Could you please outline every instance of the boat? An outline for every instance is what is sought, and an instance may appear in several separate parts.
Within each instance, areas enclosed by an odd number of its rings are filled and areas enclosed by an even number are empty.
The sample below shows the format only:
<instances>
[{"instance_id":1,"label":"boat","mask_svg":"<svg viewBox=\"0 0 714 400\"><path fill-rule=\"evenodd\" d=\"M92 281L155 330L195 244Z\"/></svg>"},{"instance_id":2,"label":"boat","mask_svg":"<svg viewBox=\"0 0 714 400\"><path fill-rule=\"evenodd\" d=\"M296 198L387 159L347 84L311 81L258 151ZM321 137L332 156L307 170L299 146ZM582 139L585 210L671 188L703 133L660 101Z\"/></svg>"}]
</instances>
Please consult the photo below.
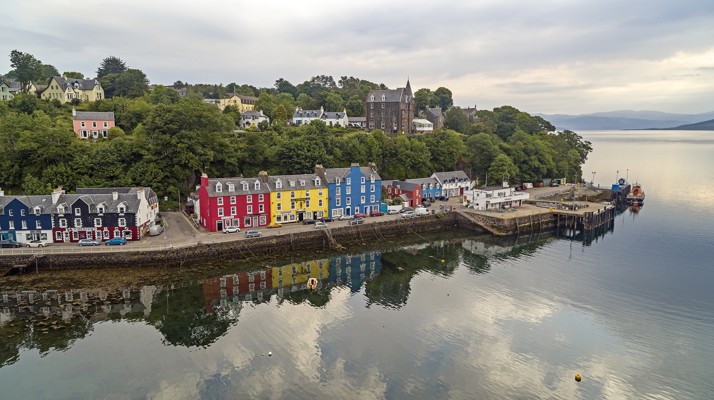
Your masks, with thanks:
<instances>
[{"instance_id":1,"label":"boat","mask_svg":"<svg viewBox=\"0 0 714 400\"><path fill-rule=\"evenodd\" d=\"M626 198L627 205L639 206L644 205L645 193L640 184L635 183Z\"/></svg>"},{"instance_id":2,"label":"boat","mask_svg":"<svg viewBox=\"0 0 714 400\"><path fill-rule=\"evenodd\" d=\"M610 199L613 204L624 204L625 199L631 190L631 186L624 178L620 178L617 182L612 185L611 190L611 199Z\"/></svg>"},{"instance_id":3,"label":"boat","mask_svg":"<svg viewBox=\"0 0 714 400\"><path fill-rule=\"evenodd\" d=\"M315 278L310 278L307 282L307 288L312 290L316 289L318 284L318 280Z\"/></svg>"}]
</instances>

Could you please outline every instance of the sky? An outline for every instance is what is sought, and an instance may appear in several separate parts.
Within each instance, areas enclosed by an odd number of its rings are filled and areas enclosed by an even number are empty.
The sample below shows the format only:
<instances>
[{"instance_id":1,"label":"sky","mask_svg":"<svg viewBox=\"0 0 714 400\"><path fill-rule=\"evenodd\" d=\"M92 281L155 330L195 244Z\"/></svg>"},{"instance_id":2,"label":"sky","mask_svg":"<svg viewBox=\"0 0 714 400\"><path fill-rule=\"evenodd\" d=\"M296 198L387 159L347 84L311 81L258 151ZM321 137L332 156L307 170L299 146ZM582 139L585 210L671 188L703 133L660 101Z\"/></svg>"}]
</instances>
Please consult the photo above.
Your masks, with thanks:
<instances>
[{"instance_id":1,"label":"sky","mask_svg":"<svg viewBox=\"0 0 714 400\"><path fill-rule=\"evenodd\" d=\"M279 77L298 85L316 75L352 76L396 88L410 80L413 89L446 87L452 91L455 105L488 109L508 104L529 113L578 114L626 109L695 114L714 110L714 2L707 0L476 0L457 1L385 0L338 1L308 0L299 1L161 0L25 0L5 2L0 27L0 57L0 74L11 70L9 56L13 49L32 54L46 64L54 65L59 71L78 71L93 78L101 61L108 56L120 57L131 68L142 69L155 84L171 84L178 80L190 83L243 83L270 88Z\"/></svg>"}]
</instances>

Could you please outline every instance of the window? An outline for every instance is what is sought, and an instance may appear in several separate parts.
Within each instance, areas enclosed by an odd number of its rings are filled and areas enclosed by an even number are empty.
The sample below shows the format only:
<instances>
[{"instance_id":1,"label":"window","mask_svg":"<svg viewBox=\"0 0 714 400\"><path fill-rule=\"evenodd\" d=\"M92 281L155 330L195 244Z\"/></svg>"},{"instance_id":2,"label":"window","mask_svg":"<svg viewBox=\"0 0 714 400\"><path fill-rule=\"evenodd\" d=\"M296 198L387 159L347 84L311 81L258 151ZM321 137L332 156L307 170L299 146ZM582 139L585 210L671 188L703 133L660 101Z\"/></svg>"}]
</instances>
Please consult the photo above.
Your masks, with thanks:
<instances>
[{"instance_id":1,"label":"window","mask_svg":"<svg viewBox=\"0 0 714 400\"><path fill-rule=\"evenodd\" d=\"M385 101L386 99L386 98L385 94L382 94L382 101Z\"/></svg>"},{"instance_id":2,"label":"window","mask_svg":"<svg viewBox=\"0 0 714 400\"><path fill-rule=\"evenodd\" d=\"M267 219L265 215L261 215L263 216L260 216L259 220L260 225L266 225L267 221ZM265 277L262 278L265 279Z\"/></svg>"},{"instance_id":3,"label":"window","mask_svg":"<svg viewBox=\"0 0 714 400\"><path fill-rule=\"evenodd\" d=\"M41 221L37 220L35 224L35 229L42 229L42 226Z\"/></svg>"},{"instance_id":4,"label":"window","mask_svg":"<svg viewBox=\"0 0 714 400\"><path fill-rule=\"evenodd\" d=\"M223 197L218 197L217 199L217 203L219 206L224 204Z\"/></svg>"},{"instance_id":5,"label":"window","mask_svg":"<svg viewBox=\"0 0 714 400\"><path fill-rule=\"evenodd\" d=\"M246 202L248 203L252 203L253 197L252 195L247 195L246 198Z\"/></svg>"},{"instance_id":6,"label":"window","mask_svg":"<svg viewBox=\"0 0 714 400\"><path fill-rule=\"evenodd\" d=\"M126 210L126 207L124 205L120 205L119 207L118 205L118 210L119 214L124 214Z\"/></svg>"},{"instance_id":7,"label":"window","mask_svg":"<svg viewBox=\"0 0 714 400\"><path fill-rule=\"evenodd\" d=\"M59 219L59 226L62 228L66 228L67 226L67 220L63 218L64 219Z\"/></svg>"},{"instance_id":8,"label":"window","mask_svg":"<svg viewBox=\"0 0 714 400\"><path fill-rule=\"evenodd\" d=\"M341 180L340 178L336 178L335 181L335 182L338 186L339 184L340 186Z\"/></svg>"},{"instance_id":9,"label":"window","mask_svg":"<svg viewBox=\"0 0 714 400\"><path fill-rule=\"evenodd\" d=\"M81 215L81 209L79 208L75 208L74 210L74 214L78 216Z\"/></svg>"},{"instance_id":10,"label":"window","mask_svg":"<svg viewBox=\"0 0 714 400\"><path fill-rule=\"evenodd\" d=\"M219 181L217 184L216 182L216 192L222 192L222 185Z\"/></svg>"},{"instance_id":11,"label":"window","mask_svg":"<svg viewBox=\"0 0 714 400\"><path fill-rule=\"evenodd\" d=\"M231 183L229 183L228 186L228 191L231 192L235 191L235 185Z\"/></svg>"},{"instance_id":12,"label":"window","mask_svg":"<svg viewBox=\"0 0 714 400\"><path fill-rule=\"evenodd\" d=\"M246 227L250 227L251 225L251 218L249 217L244 217L244 226Z\"/></svg>"},{"instance_id":13,"label":"window","mask_svg":"<svg viewBox=\"0 0 714 400\"><path fill-rule=\"evenodd\" d=\"M375 195L371 195L370 198L370 202L373 203L375 202Z\"/></svg>"},{"instance_id":14,"label":"window","mask_svg":"<svg viewBox=\"0 0 714 400\"><path fill-rule=\"evenodd\" d=\"M321 207L319 208L323 207L323 199L319 199L318 202L318 207Z\"/></svg>"},{"instance_id":15,"label":"window","mask_svg":"<svg viewBox=\"0 0 714 400\"><path fill-rule=\"evenodd\" d=\"M253 212L253 207L252 205L248 205L247 208L247 212L248 214L252 214Z\"/></svg>"},{"instance_id":16,"label":"window","mask_svg":"<svg viewBox=\"0 0 714 400\"><path fill-rule=\"evenodd\" d=\"M238 209L234 206L232 206L230 210L230 215L232 216L236 215L236 210Z\"/></svg>"},{"instance_id":17,"label":"window","mask_svg":"<svg viewBox=\"0 0 714 400\"><path fill-rule=\"evenodd\" d=\"M306 201L305 207L309 209L310 207L310 201L309 199L307 200Z\"/></svg>"},{"instance_id":18,"label":"window","mask_svg":"<svg viewBox=\"0 0 714 400\"><path fill-rule=\"evenodd\" d=\"M295 201L291 201L291 209L294 210L295 210L295 205L296 207Z\"/></svg>"},{"instance_id":19,"label":"window","mask_svg":"<svg viewBox=\"0 0 714 400\"><path fill-rule=\"evenodd\" d=\"M10 230L14 230L15 229L14 222L15 221L9 221L9 228Z\"/></svg>"},{"instance_id":20,"label":"window","mask_svg":"<svg viewBox=\"0 0 714 400\"><path fill-rule=\"evenodd\" d=\"M351 178L346 178L345 182L347 186L348 185L351 185Z\"/></svg>"},{"instance_id":21,"label":"window","mask_svg":"<svg viewBox=\"0 0 714 400\"><path fill-rule=\"evenodd\" d=\"M370 192L375 192L375 186L373 183L370 187Z\"/></svg>"},{"instance_id":22,"label":"window","mask_svg":"<svg viewBox=\"0 0 714 400\"><path fill-rule=\"evenodd\" d=\"M293 199L297 196L295 196L295 192L293 191L291 191L291 199Z\"/></svg>"},{"instance_id":23,"label":"window","mask_svg":"<svg viewBox=\"0 0 714 400\"><path fill-rule=\"evenodd\" d=\"M94 218L94 226L97 227L101 227L102 225L102 219L100 218Z\"/></svg>"},{"instance_id":24,"label":"window","mask_svg":"<svg viewBox=\"0 0 714 400\"><path fill-rule=\"evenodd\" d=\"M125 227L127 225L126 220L125 218L119 218L118 221L118 226L121 227Z\"/></svg>"},{"instance_id":25,"label":"window","mask_svg":"<svg viewBox=\"0 0 714 400\"><path fill-rule=\"evenodd\" d=\"M85 121L81 121L80 126L82 127L86 127Z\"/></svg>"},{"instance_id":26,"label":"window","mask_svg":"<svg viewBox=\"0 0 714 400\"><path fill-rule=\"evenodd\" d=\"M340 198L336 198L335 202L337 207L341 206L341 200Z\"/></svg>"},{"instance_id":27,"label":"window","mask_svg":"<svg viewBox=\"0 0 714 400\"><path fill-rule=\"evenodd\" d=\"M26 210L25 209L21 209L20 211L20 215L23 216L27 215L26 214Z\"/></svg>"},{"instance_id":28,"label":"window","mask_svg":"<svg viewBox=\"0 0 714 400\"><path fill-rule=\"evenodd\" d=\"M56 231L55 234L55 241L61 241L62 239L62 232L58 231Z\"/></svg>"},{"instance_id":29,"label":"window","mask_svg":"<svg viewBox=\"0 0 714 400\"><path fill-rule=\"evenodd\" d=\"M280 203L279 202L276 206L276 210L279 211L283 210L282 209L282 204Z\"/></svg>"},{"instance_id":30,"label":"window","mask_svg":"<svg viewBox=\"0 0 714 400\"><path fill-rule=\"evenodd\" d=\"M82 227L82 222L81 218L75 218L74 221L74 227Z\"/></svg>"},{"instance_id":31,"label":"window","mask_svg":"<svg viewBox=\"0 0 714 400\"><path fill-rule=\"evenodd\" d=\"M282 196L281 197L281 192L277 192L276 195L276 199L279 200L280 200Z\"/></svg>"},{"instance_id":32,"label":"window","mask_svg":"<svg viewBox=\"0 0 714 400\"><path fill-rule=\"evenodd\" d=\"M105 209L103 205L99 205L101 206L98 206L97 210L98 214L103 214L105 211Z\"/></svg>"},{"instance_id":33,"label":"window","mask_svg":"<svg viewBox=\"0 0 714 400\"><path fill-rule=\"evenodd\" d=\"M254 188L255 190L259 190L260 188L260 181L258 181L256 180L254 184Z\"/></svg>"},{"instance_id":34,"label":"window","mask_svg":"<svg viewBox=\"0 0 714 400\"><path fill-rule=\"evenodd\" d=\"M340 187L336 187L335 193L338 197L341 193L341 189Z\"/></svg>"},{"instance_id":35,"label":"window","mask_svg":"<svg viewBox=\"0 0 714 400\"><path fill-rule=\"evenodd\" d=\"M346 188L346 194L349 195L351 194L351 188L352 187L348 186Z\"/></svg>"},{"instance_id":36,"label":"window","mask_svg":"<svg viewBox=\"0 0 714 400\"><path fill-rule=\"evenodd\" d=\"M231 196L230 199L230 204L236 204L236 196Z\"/></svg>"},{"instance_id":37,"label":"window","mask_svg":"<svg viewBox=\"0 0 714 400\"><path fill-rule=\"evenodd\" d=\"M217 212L219 217L223 217L224 215L224 209L222 208L218 208Z\"/></svg>"},{"instance_id":38,"label":"window","mask_svg":"<svg viewBox=\"0 0 714 400\"><path fill-rule=\"evenodd\" d=\"M92 127L95 128L97 127L97 125L96 121L92 121Z\"/></svg>"},{"instance_id":39,"label":"window","mask_svg":"<svg viewBox=\"0 0 714 400\"><path fill-rule=\"evenodd\" d=\"M263 213L265 212L264 209L264 204L259 204L259 213Z\"/></svg>"},{"instance_id":40,"label":"window","mask_svg":"<svg viewBox=\"0 0 714 400\"><path fill-rule=\"evenodd\" d=\"M365 193L366 191L366 187L367 186L363 185L361 187L361 193Z\"/></svg>"},{"instance_id":41,"label":"window","mask_svg":"<svg viewBox=\"0 0 714 400\"><path fill-rule=\"evenodd\" d=\"M383 102L381 105L382 110L383 109L385 108L385 104Z\"/></svg>"},{"instance_id":42,"label":"window","mask_svg":"<svg viewBox=\"0 0 714 400\"><path fill-rule=\"evenodd\" d=\"M105 230L103 233L103 237L105 240L110 238L110 234L109 230Z\"/></svg>"},{"instance_id":43,"label":"window","mask_svg":"<svg viewBox=\"0 0 714 400\"><path fill-rule=\"evenodd\" d=\"M242 189L243 191L247 191L249 188L249 186L247 182L242 182Z\"/></svg>"},{"instance_id":44,"label":"window","mask_svg":"<svg viewBox=\"0 0 714 400\"><path fill-rule=\"evenodd\" d=\"M346 199L346 203L344 203L348 206L351 205L351 197L347 197Z\"/></svg>"},{"instance_id":45,"label":"window","mask_svg":"<svg viewBox=\"0 0 714 400\"><path fill-rule=\"evenodd\" d=\"M374 101L375 98L374 95L371 95L370 97L370 101Z\"/></svg>"},{"instance_id":46,"label":"window","mask_svg":"<svg viewBox=\"0 0 714 400\"><path fill-rule=\"evenodd\" d=\"M103 127L106 128L108 127L108 123L106 122L107 121L103 122Z\"/></svg>"},{"instance_id":47,"label":"window","mask_svg":"<svg viewBox=\"0 0 714 400\"><path fill-rule=\"evenodd\" d=\"M263 194L259 194L258 201L260 202L264 202L264 196Z\"/></svg>"},{"instance_id":48,"label":"window","mask_svg":"<svg viewBox=\"0 0 714 400\"><path fill-rule=\"evenodd\" d=\"M23 220L22 222L21 220L21 226L23 230L27 230L27 221Z\"/></svg>"},{"instance_id":49,"label":"window","mask_svg":"<svg viewBox=\"0 0 714 400\"><path fill-rule=\"evenodd\" d=\"M366 196L361 196L360 199L361 204L367 203L366 202Z\"/></svg>"},{"instance_id":50,"label":"window","mask_svg":"<svg viewBox=\"0 0 714 400\"><path fill-rule=\"evenodd\" d=\"M281 180L277 180L275 183L277 189L281 189L282 187L282 182Z\"/></svg>"}]
</instances>

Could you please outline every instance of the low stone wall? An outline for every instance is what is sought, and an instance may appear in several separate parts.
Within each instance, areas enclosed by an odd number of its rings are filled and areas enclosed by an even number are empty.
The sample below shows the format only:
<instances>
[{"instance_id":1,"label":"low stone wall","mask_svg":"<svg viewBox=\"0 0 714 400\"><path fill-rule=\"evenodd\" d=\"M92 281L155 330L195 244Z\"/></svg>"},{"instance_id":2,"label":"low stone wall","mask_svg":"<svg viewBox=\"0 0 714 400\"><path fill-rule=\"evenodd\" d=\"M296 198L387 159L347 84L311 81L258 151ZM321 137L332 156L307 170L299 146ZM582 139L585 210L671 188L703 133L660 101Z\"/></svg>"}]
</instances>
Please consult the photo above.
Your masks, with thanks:
<instances>
[{"instance_id":1,"label":"low stone wall","mask_svg":"<svg viewBox=\"0 0 714 400\"><path fill-rule=\"evenodd\" d=\"M287 254L292 251L323 250L331 248L331 243L325 231L316 229L312 231L226 242L200 244L195 246L155 251L125 251L114 253L47 254L42 261L42 269L53 268L94 268L98 267L182 264L192 261L223 258L244 259L256 256ZM460 228L473 228L470 224L462 225L463 221L454 212L443 216L424 216L416 218L379 221L360 225L331 228L329 232L336 242L342 246L360 245L385 238L407 236L420 233L445 231ZM4 274L13 265L26 263L30 256L0 256L0 274Z\"/></svg>"},{"instance_id":2,"label":"low stone wall","mask_svg":"<svg viewBox=\"0 0 714 400\"><path fill-rule=\"evenodd\" d=\"M459 213L462 220L460 225L465 226L471 225L470 228L475 230L480 229L491 233L498 236L508 236L540 231L549 230L555 226L555 221L550 213L504 218L465 211Z\"/></svg>"}]
</instances>

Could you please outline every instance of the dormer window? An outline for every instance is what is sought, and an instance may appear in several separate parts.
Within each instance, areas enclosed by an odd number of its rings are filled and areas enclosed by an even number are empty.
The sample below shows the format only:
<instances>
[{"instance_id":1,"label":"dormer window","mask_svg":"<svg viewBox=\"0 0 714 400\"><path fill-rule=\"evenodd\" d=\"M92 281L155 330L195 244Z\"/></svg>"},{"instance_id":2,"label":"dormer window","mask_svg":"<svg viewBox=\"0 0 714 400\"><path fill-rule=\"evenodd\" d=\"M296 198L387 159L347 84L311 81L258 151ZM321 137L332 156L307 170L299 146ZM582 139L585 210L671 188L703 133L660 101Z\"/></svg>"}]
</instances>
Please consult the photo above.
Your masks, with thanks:
<instances>
[{"instance_id":1,"label":"dormer window","mask_svg":"<svg viewBox=\"0 0 714 400\"><path fill-rule=\"evenodd\" d=\"M320 186L321 184L321 180L320 178L316 178L314 182L314 183L316 186Z\"/></svg>"},{"instance_id":2,"label":"dormer window","mask_svg":"<svg viewBox=\"0 0 714 400\"><path fill-rule=\"evenodd\" d=\"M99 214L103 214L105 211L105 207L102 205L101 205L97 207L97 211Z\"/></svg>"},{"instance_id":3,"label":"dormer window","mask_svg":"<svg viewBox=\"0 0 714 400\"><path fill-rule=\"evenodd\" d=\"M375 99L374 95L371 95L370 97L370 101L372 101L372 103Z\"/></svg>"},{"instance_id":4,"label":"dormer window","mask_svg":"<svg viewBox=\"0 0 714 400\"><path fill-rule=\"evenodd\" d=\"M216 182L216 192L222 192L222 185L219 181L217 184Z\"/></svg>"},{"instance_id":5,"label":"dormer window","mask_svg":"<svg viewBox=\"0 0 714 400\"><path fill-rule=\"evenodd\" d=\"M335 182L338 186L341 182L341 179L340 178L337 178L336 177Z\"/></svg>"},{"instance_id":6,"label":"dormer window","mask_svg":"<svg viewBox=\"0 0 714 400\"><path fill-rule=\"evenodd\" d=\"M300 181L300 186L305 186L305 180L300 180L299 183Z\"/></svg>"},{"instance_id":7,"label":"dormer window","mask_svg":"<svg viewBox=\"0 0 714 400\"><path fill-rule=\"evenodd\" d=\"M375 181L374 175L370 175L370 182L372 183L376 182Z\"/></svg>"},{"instance_id":8,"label":"dormer window","mask_svg":"<svg viewBox=\"0 0 714 400\"><path fill-rule=\"evenodd\" d=\"M118 213L120 214L124 214L126 210L126 209L125 205L119 205L118 208Z\"/></svg>"},{"instance_id":9,"label":"dormer window","mask_svg":"<svg viewBox=\"0 0 714 400\"><path fill-rule=\"evenodd\" d=\"M242 182L242 189L243 191L247 191L249 188L249 186L247 182Z\"/></svg>"},{"instance_id":10,"label":"dormer window","mask_svg":"<svg viewBox=\"0 0 714 400\"><path fill-rule=\"evenodd\" d=\"M64 214L65 211L63 206L58 206L57 210L58 212L58 214Z\"/></svg>"},{"instance_id":11,"label":"dormer window","mask_svg":"<svg viewBox=\"0 0 714 400\"><path fill-rule=\"evenodd\" d=\"M290 187L294 187L295 185L295 181L289 181L289 185Z\"/></svg>"},{"instance_id":12,"label":"dormer window","mask_svg":"<svg viewBox=\"0 0 714 400\"><path fill-rule=\"evenodd\" d=\"M260 181L256 180L254 184L254 190L259 190L260 188Z\"/></svg>"},{"instance_id":13,"label":"dormer window","mask_svg":"<svg viewBox=\"0 0 714 400\"><path fill-rule=\"evenodd\" d=\"M281 189L282 187L282 182L281 180L277 180L275 183L276 187L276 189Z\"/></svg>"},{"instance_id":14,"label":"dormer window","mask_svg":"<svg viewBox=\"0 0 714 400\"><path fill-rule=\"evenodd\" d=\"M228 186L228 191L231 192L235 191L235 185L231 183L229 183Z\"/></svg>"},{"instance_id":15,"label":"dormer window","mask_svg":"<svg viewBox=\"0 0 714 400\"><path fill-rule=\"evenodd\" d=\"M382 101L385 101L386 99L386 97L383 93L382 95Z\"/></svg>"}]
</instances>

